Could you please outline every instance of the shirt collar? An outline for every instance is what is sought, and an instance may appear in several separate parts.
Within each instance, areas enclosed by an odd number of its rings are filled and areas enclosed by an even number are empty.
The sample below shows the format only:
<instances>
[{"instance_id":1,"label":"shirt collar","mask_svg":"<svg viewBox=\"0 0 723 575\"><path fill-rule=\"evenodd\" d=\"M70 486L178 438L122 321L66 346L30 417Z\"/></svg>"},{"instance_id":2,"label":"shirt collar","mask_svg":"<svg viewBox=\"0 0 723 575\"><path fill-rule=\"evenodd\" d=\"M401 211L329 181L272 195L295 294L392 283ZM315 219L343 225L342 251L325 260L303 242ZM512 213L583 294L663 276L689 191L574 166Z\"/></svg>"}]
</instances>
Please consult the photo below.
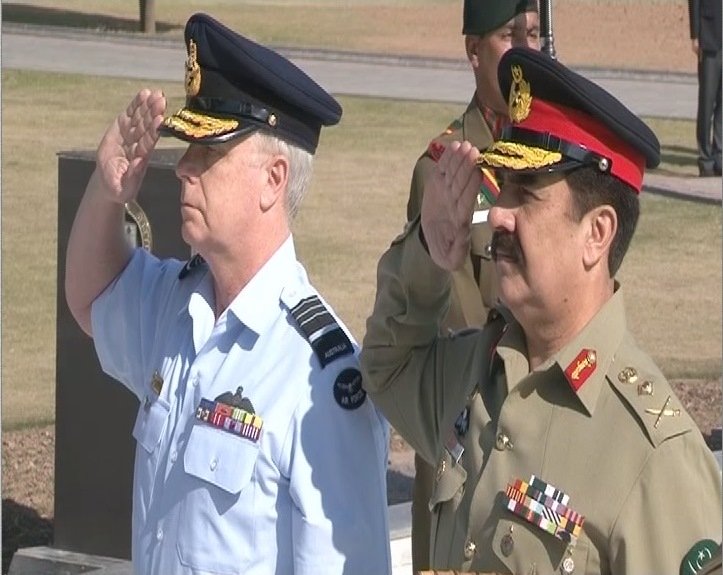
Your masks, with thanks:
<instances>
[{"instance_id":1,"label":"shirt collar","mask_svg":"<svg viewBox=\"0 0 723 575\"><path fill-rule=\"evenodd\" d=\"M278 315L280 296L285 286L293 275L296 269L297 260L292 236L291 234L234 299L231 303L227 312L232 314L247 327L257 334L261 334L271 325Z\"/></svg>"},{"instance_id":2,"label":"shirt collar","mask_svg":"<svg viewBox=\"0 0 723 575\"><path fill-rule=\"evenodd\" d=\"M563 375L564 380L570 385L589 414L593 413L598 398L605 382L607 373L626 331L626 318L622 290L616 281L614 294L575 338L554 356L552 360ZM573 375L577 375L577 380L572 380Z\"/></svg>"},{"instance_id":3,"label":"shirt collar","mask_svg":"<svg viewBox=\"0 0 723 575\"><path fill-rule=\"evenodd\" d=\"M569 386L590 416L594 412L595 406L606 380L607 373L625 334L627 328L622 289L616 281L614 294L575 338L536 370L539 371L553 370L559 374L560 384ZM509 390L528 374L529 366L524 332L519 324L513 321L500 340L497 350L504 361Z\"/></svg>"},{"instance_id":4,"label":"shirt collar","mask_svg":"<svg viewBox=\"0 0 723 575\"><path fill-rule=\"evenodd\" d=\"M464 131L463 135L465 139L469 139L466 134L489 131L495 139L506 122L507 117L499 114L487 106L478 103L475 94L466 111L464 117Z\"/></svg>"}]
</instances>

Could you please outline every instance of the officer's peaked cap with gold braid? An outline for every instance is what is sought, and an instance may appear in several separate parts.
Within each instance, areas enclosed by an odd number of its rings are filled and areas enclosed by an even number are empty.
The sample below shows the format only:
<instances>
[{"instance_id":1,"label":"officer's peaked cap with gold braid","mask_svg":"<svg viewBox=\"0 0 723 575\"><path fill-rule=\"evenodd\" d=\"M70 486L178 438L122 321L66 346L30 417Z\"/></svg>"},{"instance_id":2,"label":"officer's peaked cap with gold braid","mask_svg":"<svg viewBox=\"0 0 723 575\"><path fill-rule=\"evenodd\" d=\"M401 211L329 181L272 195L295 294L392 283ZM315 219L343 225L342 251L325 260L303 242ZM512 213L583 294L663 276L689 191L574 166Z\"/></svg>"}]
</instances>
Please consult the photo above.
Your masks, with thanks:
<instances>
[{"instance_id":1,"label":"officer's peaked cap with gold braid","mask_svg":"<svg viewBox=\"0 0 723 575\"><path fill-rule=\"evenodd\" d=\"M312 153L317 149L321 127L337 124L343 111L337 101L301 70L281 55L236 33L205 14L195 14L187 22L185 32L187 55L185 75L186 102L184 107L164 120L160 130L163 135L171 135L188 142L207 144L224 142L262 128Z\"/></svg>"},{"instance_id":2,"label":"officer's peaked cap with gold braid","mask_svg":"<svg viewBox=\"0 0 723 575\"><path fill-rule=\"evenodd\" d=\"M477 163L483 167L522 173L570 170L586 165L593 165L628 184L638 193L641 189L645 167L654 168L660 163L660 146L657 138L647 125L615 98L596 84L564 66L544 53L524 48L512 48L502 57L498 69L498 77L502 94L508 94L510 123L502 132L498 140L480 155Z\"/></svg>"}]
</instances>

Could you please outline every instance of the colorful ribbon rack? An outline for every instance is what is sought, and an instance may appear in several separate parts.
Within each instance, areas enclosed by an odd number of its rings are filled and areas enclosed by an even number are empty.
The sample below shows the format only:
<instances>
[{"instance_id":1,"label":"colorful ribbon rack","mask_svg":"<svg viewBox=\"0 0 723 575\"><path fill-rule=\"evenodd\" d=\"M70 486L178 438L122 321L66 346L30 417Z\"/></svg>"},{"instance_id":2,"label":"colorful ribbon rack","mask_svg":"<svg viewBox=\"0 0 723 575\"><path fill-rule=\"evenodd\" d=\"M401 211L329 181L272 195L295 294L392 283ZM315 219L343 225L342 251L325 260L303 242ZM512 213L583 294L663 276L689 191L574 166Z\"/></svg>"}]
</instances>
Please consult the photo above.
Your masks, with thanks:
<instances>
[{"instance_id":1,"label":"colorful ribbon rack","mask_svg":"<svg viewBox=\"0 0 723 575\"><path fill-rule=\"evenodd\" d=\"M259 440L263 424L263 419L257 415L236 407L203 398L200 402L196 412L196 418L218 428L235 434L255 442Z\"/></svg>"},{"instance_id":2,"label":"colorful ribbon rack","mask_svg":"<svg viewBox=\"0 0 723 575\"><path fill-rule=\"evenodd\" d=\"M532 475L528 483L518 479L508 485L505 493L506 507L512 512L544 530L574 546L581 532L585 517L569 507L569 496L551 485Z\"/></svg>"}]
</instances>

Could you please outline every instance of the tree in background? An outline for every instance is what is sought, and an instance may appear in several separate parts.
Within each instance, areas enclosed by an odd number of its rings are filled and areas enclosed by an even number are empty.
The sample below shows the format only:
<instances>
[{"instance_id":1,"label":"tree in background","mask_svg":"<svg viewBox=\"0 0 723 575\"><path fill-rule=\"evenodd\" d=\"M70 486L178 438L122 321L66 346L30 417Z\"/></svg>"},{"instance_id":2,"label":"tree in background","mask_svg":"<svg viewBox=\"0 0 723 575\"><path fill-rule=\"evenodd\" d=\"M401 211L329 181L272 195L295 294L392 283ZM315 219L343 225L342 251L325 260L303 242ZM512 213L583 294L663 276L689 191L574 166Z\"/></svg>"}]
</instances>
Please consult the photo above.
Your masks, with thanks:
<instances>
[{"instance_id":1,"label":"tree in background","mask_svg":"<svg viewBox=\"0 0 723 575\"><path fill-rule=\"evenodd\" d=\"M149 34L155 34L156 30L155 4L155 0L139 0L140 12L140 26L141 32Z\"/></svg>"}]
</instances>

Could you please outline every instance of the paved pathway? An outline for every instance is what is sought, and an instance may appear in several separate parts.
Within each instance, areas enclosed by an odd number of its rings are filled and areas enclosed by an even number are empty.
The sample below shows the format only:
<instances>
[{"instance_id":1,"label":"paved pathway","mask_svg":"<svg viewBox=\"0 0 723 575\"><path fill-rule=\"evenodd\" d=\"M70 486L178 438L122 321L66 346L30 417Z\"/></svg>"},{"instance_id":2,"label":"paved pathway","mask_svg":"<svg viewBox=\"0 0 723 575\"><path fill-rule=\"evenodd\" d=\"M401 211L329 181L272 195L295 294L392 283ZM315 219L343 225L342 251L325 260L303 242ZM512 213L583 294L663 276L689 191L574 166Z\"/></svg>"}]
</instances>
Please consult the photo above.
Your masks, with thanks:
<instances>
[{"instance_id":1,"label":"paved pathway","mask_svg":"<svg viewBox=\"0 0 723 575\"><path fill-rule=\"evenodd\" d=\"M110 36L92 32L71 32L54 29L4 24L2 38L2 66L12 68L67 72L157 80L179 80L186 51L178 39L151 40L127 35ZM467 103L474 88L473 79L465 60L436 60L363 54L343 54L319 50L314 51L279 49L329 91L338 94ZM606 70L586 70L586 75L612 93L638 115L690 119L695 117L697 82L693 76L682 74L645 74Z\"/></svg>"}]
</instances>

